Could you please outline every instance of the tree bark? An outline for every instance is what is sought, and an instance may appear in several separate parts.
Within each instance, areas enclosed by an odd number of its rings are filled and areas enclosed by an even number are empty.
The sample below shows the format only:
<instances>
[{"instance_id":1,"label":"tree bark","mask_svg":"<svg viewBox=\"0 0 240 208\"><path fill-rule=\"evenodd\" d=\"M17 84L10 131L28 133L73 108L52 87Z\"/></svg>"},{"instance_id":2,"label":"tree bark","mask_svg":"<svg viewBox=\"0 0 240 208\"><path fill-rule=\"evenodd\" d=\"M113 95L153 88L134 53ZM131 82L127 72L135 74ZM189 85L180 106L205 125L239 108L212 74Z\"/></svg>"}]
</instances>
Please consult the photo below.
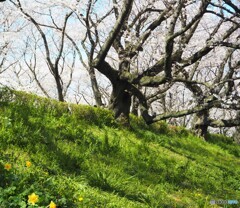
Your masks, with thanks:
<instances>
[{"instance_id":1,"label":"tree bark","mask_svg":"<svg viewBox=\"0 0 240 208\"><path fill-rule=\"evenodd\" d=\"M101 93L99 89L99 87L96 79L96 75L93 67L90 67L88 71L88 72L90 76L91 85L93 92L95 100L97 106L103 106L102 98Z\"/></svg>"},{"instance_id":2,"label":"tree bark","mask_svg":"<svg viewBox=\"0 0 240 208\"><path fill-rule=\"evenodd\" d=\"M115 118L118 121L125 126L130 126L129 116L131 104L131 94L126 87L124 83L122 83L122 81L117 82L119 83L114 83L113 86L112 94L111 95L109 109L113 110Z\"/></svg>"},{"instance_id":3,"label":"tree bark","mask_svg":"<svg viewBox=\"0 0 240 208\"><path fill-rule=\"evenodd\" d=\"M196 120L197 120L195 124L194 123L194 128L197 135L203 137L205 139L207 138L208 126L209 110L204 110L206 111L203 111L196 113Z\"/></svg>"},{"instance_id":4,"label":"tree bark","mask_svg":"<svg viewBox=\"0 0 240 208\"><path fill-rule=\"evenodd\" d=\"M133 96L132 103L132 107L131 112L133 115L138 116L138 113L139 103L136 96Z\"/></svg>"},{"instance_id":5,"label":"tree bark","mask_svg":"<svg viewBox=\"0 0 240 208\"><path fill-rule=\"evenodd\" d=\"M64 102L63 87L61 81L61 77L56 75L53 77L55 77L56 87L57 85L58 100L62 102Z\"/></svg>"}]
</instances>

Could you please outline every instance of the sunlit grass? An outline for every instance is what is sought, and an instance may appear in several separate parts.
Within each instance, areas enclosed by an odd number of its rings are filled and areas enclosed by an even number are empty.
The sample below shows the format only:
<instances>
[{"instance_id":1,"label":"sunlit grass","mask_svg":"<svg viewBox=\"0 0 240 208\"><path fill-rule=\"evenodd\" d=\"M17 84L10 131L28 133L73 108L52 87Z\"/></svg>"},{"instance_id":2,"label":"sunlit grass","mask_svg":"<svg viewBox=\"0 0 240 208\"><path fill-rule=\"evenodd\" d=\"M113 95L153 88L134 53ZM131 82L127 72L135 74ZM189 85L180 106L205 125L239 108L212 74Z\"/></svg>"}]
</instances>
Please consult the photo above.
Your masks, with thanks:
<instances>
[{"instance_id":1,"label":"sunlit grass","mask_svg":"<svg viewBox=\"0 0 240 208\"><path fill-rule=\"evenodd\" d=\"M116 124L110 112L102 109L74 105L71 112L68 111L68 105L18 92L13 102L5 103L0 109L0 207L22 207L63 207L70 208L87 207L151 208L164 207L215 207L209 204L211 199L240 200L240 164L239 155L240 147L226 138L215 135L210 136L210 143L206 142L180 127L168 127L165 123L161 122L152 126L146 126L140 119L132 117L132 130L126 129ZM240 204L230 206L235 208Z\"/></svg>"}]
</instances>

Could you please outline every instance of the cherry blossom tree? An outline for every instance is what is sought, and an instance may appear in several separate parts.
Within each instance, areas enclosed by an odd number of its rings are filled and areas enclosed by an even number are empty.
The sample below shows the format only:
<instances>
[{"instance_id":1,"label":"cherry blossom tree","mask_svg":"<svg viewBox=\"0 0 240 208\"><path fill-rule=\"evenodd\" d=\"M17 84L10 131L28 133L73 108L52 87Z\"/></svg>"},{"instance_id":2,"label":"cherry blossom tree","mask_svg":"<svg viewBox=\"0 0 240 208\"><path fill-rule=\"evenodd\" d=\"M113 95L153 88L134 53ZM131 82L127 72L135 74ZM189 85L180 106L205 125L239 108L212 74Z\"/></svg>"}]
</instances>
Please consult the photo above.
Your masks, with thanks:
<instances>
[{"instance_id":1,"label":"cherry blossom tree","mask_svg":"<svg viewBox=\"0 0 240 208\"><path fill-rule=\"evenodd\" d=\"M216 97L212 94L208 95L203 91L200 90L203 84L207 88L215 88L216 84L212 86L208 79L202 80L194 76L195 68L201 65L203 77L206 71L203 64L211 54L222 55L216 52L227 47L239 50L238 44L235 44L239 39L237 35L239 31L239 15L237 7L234 3L209 1L187 1L181 0L169 3L169 1L140 1L127 0L119 2L112 1L113 14L109 16L114 23L110 32L101 39L102 44L95 52L95 57L92 66L105 75L111 82L113 87L110 107L115 113L116 118L123 117L127 123L131 104L131 98L133 95L138 98L141 110L141 115L148 124L161 120L173 117L177 118L190 114L198 114L199 117L205 117L203 112L209 111L211 108L222 107L223 104L221 99ZM192 92L194 96L198 96L199 101L189 109L185 109L175 112L170 112L157 115L150 115L149 112L150 107L146 97L139 87L157 88L167 83L183 83ZM159 51L151 61L151 65L142 67L142 70L136 67L136 60L138 60L150 50L150 44L154 44L159 47ZM212 119L207 119L208 126L239 125L239 121L235 119L218 123ZM235 83L239 78L221 76L220 81L224 86L229 85L230 81ZM195 47L192 42L195 36L200 35L199 30L203 28L207 31ZM115 53L117 57L114 64L109 60L108 55ZM214 19L215 24L210 25L204 25L207 19ZM232 68L238 71L238 62ZM99 37L96 31L92 31L95 36ZM101 34L101 27L97 32ZM226 28L223 33L222 27ZM218 71L222 71L221 66Z\"/></svg>"}]
</instances>

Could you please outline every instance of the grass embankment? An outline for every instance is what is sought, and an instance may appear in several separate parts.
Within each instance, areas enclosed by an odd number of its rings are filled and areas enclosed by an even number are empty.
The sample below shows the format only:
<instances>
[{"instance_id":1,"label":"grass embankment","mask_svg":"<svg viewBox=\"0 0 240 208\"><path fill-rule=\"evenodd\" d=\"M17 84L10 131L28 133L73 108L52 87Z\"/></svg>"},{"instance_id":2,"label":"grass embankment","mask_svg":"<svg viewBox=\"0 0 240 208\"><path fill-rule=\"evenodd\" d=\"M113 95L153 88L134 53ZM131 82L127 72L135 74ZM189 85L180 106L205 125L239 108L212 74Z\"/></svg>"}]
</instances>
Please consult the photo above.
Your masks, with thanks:
<instances>
[{"instance_id":1,"label":"grass embankment","mask_svg":"<svg viewBox=\"0 0 240 208\"><path fill-rule=\"evenodd\" d=\"M240 147L224 136L211 135L210 142L205 142L201 139L194 136L185 129L178 127L168 126L164 123L159 123L152 126L146 126L139 118L132 118L132 129L129 130L117 125L114 121L110 112L105 110L86 106L69 105L18 92L11 96L6 93L1 95L0 120L0 208L31 207L47 207L52 200L52 208L55 204L59 207L73 208L84 207L88 208L99 207L107 208L114 207L124 208L191 207L215 207L209 204L211 199L236 200L240 201ZM28 201L28 196L33 193L39 196L38 200L32 198ZM239 205L225 205L225 207L239 207ZM32 205L35 200L36 204Z\"/></svg>"}]
</instances>

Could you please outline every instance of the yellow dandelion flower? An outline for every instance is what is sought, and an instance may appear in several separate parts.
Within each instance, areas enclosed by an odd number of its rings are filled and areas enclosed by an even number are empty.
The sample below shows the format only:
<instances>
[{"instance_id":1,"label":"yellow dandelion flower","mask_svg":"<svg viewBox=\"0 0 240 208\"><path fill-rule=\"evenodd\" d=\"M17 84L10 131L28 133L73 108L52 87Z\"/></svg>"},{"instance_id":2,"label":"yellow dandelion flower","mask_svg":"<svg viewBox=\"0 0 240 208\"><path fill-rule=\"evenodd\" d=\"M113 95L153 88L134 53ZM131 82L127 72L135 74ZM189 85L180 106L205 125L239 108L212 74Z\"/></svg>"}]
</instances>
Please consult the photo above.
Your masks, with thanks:
<instances>
[{"instance_id":1,"label":"yellow dandelion flower","mask_svg":"<svg viewBox=\"0 0 240 208\"><path fill-rule=\"evenodd\" d=\"M83 201L83 197L79 197L78 199L81 203Z\"/></svg>"},{"instance_id":2,"label":"yellow dandelion flower","mask_svg":"<svg viewBox=\"0 0 240 208\"><path fill-rule=\"evenodd\" d=\"M199 197L202 196L200 193L196 193L195 196Z\"/></svg>"},{"instance_id":3,"label":"yellow dandelion flower","mask_svg":"<svg viewBox=\"0 0 240 208\"><path fill-rule=\"evenodd\" d=\"M49 208L57 208L56 204L52 201L51 201L49 205Z\"/></svg>"},{"instance_id":4,"label":"yellow dandelion flower","mask_svg":"<svg viewBox=\"0 0 240 208\"><path fill-rule=\"evenodd\" d=\"M33 164L29 161L26 161L26 167L30 168L29 167Z\"/></svg>"},{"instance_id":5,"label":"yellow dandelion flower","mask_svg":"<svg viewBox=\"0 0 240 208\"><path fill-rule=\"evenodd\" d=\"M28 202L32 204L32 205L36 205L34 204L37 203L39 199L39 196L34 193L30 194L32 195L28 195Z\"/></svg>"},{"instance_id":6,"label":"yellow dandelion flower","mask_svg":"<svg viewBox=\"0 0 240 208\"><path fill-rule=\"evenodd\" d=\"M8 172L12 167L12 165L8 163L7 162L4 166L4 170L5 168Z\"/></svg>"}]
</instances>

